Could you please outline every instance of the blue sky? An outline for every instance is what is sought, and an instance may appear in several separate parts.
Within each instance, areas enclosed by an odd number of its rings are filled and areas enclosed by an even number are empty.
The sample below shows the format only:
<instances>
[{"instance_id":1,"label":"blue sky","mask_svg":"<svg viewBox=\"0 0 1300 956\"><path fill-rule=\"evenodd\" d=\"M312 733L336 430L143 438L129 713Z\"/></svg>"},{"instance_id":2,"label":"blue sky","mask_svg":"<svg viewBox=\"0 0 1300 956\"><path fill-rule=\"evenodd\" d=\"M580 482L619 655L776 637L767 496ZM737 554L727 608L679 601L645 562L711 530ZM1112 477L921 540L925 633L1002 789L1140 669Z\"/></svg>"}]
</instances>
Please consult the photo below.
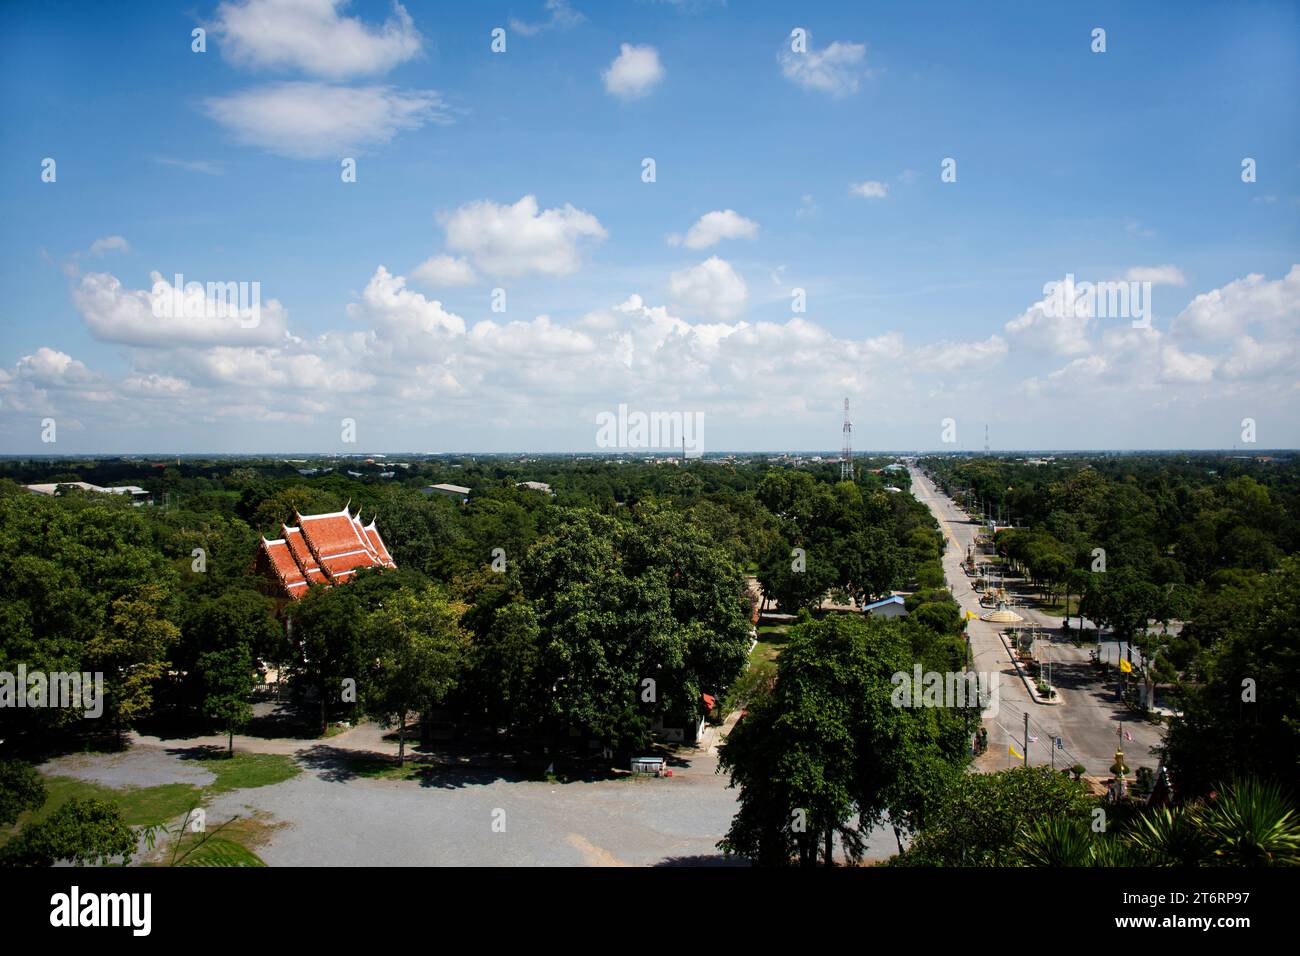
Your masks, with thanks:
<instances>
[{"instance_id":1,"label":"blue sky","mask_svg":"<svg viewBox=\"0 0 1300 956\"><path fill-rule=\"evenodd\" d=\"M618 407L703 412L708 450L838 447L840 403L852 399L858 448L980 448L987 420L995 447L1224 447L1241 442L1241 419L1255 419L1260 447L1298 446L1300 256L1300 10L1292 3L1140 5L582 2L427 3L237 0L188 6L16 3L0 8L0 326L0 453L342 450L340 420L351 417L368 449L592 451L597 413ZM154 273L199 281L258 281L264 308L258 330L146 317ZM1078 281L1151 279L1151 330L1108 315L1064 320L1041 309L1045 284L1070 274ZM207 29L207 52L191 51L191 29ZM341 182L342 158L356 159L357 182ZM940 181L943 159L956 159L956 182ZM956 421L957 443L942 443L943 419ZM57 442L41 442L44 419L57 422ZM1242 182L1243 158L1255 160L1256 182ZM41 181L44 158L56 160L56 181ZM792 312L793 289L806 291L806 312ZM806 49L791 51L793 29L807 30ZM506 291L505 312L492 311L492 289ZM641 181L644 158L655 159L655 182ZM505 29L505 52L490 49L495 27ZM1105 52L1092 52L1096 27L1105 29Z\"/></svg>"}]
</instances>

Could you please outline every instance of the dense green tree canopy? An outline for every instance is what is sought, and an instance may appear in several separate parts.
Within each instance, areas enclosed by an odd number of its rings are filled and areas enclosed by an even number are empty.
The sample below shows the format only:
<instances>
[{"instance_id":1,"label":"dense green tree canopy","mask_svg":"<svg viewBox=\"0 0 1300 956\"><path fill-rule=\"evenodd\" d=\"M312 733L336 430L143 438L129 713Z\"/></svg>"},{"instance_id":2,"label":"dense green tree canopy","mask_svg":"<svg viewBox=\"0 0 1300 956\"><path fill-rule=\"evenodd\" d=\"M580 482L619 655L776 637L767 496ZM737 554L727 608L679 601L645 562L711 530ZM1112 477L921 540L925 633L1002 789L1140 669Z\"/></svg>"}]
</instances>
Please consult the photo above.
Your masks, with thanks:
<instances>
[{"instance_id":1,"label":"dense green tree canopy","mask_svg":"<svg viewBox=\"0 0 1300 956\"><path fill-rule=\"evenodd\" d=\"M866 833L888 817L896 828L913 828L926 818L934 785L960 770L965 763L976 711L950 707L896 706L894 674L911 674L915 663L930 668L915 652L907 629L898 621L835 616L798 625L778 660L776 682L770 693L755 700L721 749L720 763L740 792L740 808L721 847L764 865L813 864L820 850L827 859L834 837L851 857L861 855Z\"/></svg>"}]
</instances>

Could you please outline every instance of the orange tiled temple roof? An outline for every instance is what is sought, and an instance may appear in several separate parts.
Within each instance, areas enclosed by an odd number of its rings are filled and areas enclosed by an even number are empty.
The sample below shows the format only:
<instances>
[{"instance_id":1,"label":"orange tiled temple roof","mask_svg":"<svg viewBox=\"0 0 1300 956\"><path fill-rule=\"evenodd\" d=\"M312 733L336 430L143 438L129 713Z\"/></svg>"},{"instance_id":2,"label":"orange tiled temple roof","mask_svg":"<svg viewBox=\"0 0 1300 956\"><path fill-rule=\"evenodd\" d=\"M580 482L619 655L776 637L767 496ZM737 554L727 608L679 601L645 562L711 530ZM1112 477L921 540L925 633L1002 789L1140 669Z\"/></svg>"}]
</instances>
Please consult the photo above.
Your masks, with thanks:
<instances>
[{"instance_id":1,"label":"orange tiled temple roof","mask_svg":"<svg viewBox=\"0 0 1300 956\"><path fill-rule=\"evenodd\" d=\"M331 585L344 582L362 568L396 568L395 564L373 520L369 525L363 525L358 514L353 516L346 505L340 512L314 515L295 514L297 525L281 525L282 537L274 540L262 539L257 563L263 572L277 581L286 596L295 599L302 596L311 584Z\"/></svg>"}]
</instances>

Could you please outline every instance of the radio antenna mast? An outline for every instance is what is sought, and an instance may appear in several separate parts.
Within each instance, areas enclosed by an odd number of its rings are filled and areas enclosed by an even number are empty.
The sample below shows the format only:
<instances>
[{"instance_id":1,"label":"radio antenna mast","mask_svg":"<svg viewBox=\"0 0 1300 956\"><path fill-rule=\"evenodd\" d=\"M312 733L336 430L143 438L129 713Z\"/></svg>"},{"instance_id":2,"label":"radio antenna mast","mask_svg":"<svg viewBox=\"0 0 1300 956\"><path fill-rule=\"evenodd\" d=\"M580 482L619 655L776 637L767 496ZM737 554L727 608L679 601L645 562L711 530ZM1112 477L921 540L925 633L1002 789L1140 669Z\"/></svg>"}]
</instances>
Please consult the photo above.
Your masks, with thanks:
<instances>
[{"instance_id":1,"label":"radio antenna mast","mask_svg":"<svg viewBox=\"0 0 1300 956\"><path fill-rule=\"evenodd\" d=\"M843 444L841 463L841 480L854 480L854 471L851 459L851 424L849 412L849 397L844 398Z\"/></svg>"}]
</instances>

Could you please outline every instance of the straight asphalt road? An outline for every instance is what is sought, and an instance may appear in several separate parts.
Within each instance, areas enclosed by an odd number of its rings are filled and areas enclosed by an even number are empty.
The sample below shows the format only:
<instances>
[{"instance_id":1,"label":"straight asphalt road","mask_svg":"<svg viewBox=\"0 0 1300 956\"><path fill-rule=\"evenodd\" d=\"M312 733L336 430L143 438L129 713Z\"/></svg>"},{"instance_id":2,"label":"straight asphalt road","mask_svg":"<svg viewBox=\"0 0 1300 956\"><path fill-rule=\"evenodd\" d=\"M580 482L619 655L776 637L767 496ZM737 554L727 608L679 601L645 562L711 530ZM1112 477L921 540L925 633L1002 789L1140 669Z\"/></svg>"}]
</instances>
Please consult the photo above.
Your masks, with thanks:
<instances>
[{"instance_id":1,"label":"straight asphalt road","mask_svg":"<svg viewBox=\"0 0 1300 956\"><path fill-rule=\"evenodd\" d=\"M1015 613L1054 630L1040 633L1037 655L1051 660L1052 682L1057 691L1059 703L1047 706L1034 701L1011 660L995 625L979 620L969 621L973 670L996 675L1000 690L997 714L987 714L984 722L989 734L989 748L978 764L982 770L998 770L1022 761L1008 751L1013 744L1017 754L1026 754L1024 715L1029 715L1028 756L1031 765L1053 765L1059 768L1081 763L1089 775L1108 776L1117 745L1122 743L1128 767L1157 766L1160 758L1151 749L1161 742L1162 728L1140 718L1119 699L1114 681L1101 682L1089 661L1090 646L1076 647L1058 634L1060 620L1018 605ZM947 541L942 565L953 594L963 611L986 612L960 564L976 537L978 526L911 463L912 494L931 509ZM1052 744L1059 735L1064 749L1056 749Z\"/></svg>"}]
</instances>

